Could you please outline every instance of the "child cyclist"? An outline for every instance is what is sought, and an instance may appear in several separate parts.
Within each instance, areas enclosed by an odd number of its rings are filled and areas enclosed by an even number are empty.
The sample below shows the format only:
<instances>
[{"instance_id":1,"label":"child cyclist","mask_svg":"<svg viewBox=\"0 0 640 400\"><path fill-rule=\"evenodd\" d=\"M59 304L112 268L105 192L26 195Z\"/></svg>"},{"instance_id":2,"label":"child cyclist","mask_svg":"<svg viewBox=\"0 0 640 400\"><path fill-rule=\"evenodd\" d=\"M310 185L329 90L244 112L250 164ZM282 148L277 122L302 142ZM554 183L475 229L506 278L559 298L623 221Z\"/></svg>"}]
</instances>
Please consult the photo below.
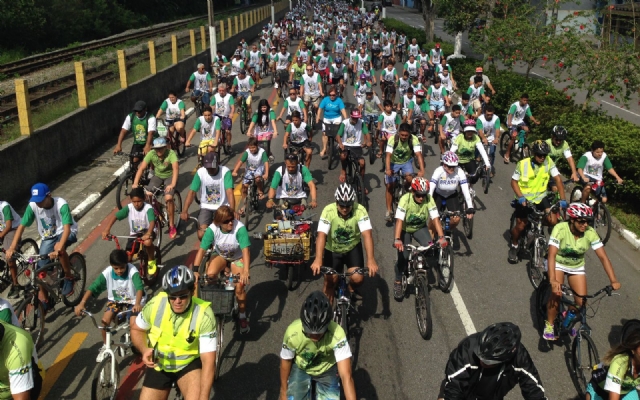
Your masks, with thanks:
<instances>
[{"instance_id":1,"label":"child cyclist","mask_svg":"<svg viewBox=\"0 0 640 400\"><path fill-rule=\"evenodd\" d=\"M155 215L152 206L145 202L144 188L140 187L132 189L130 193L131 202L121 209L108 221L105 229L102 234L104 240L110 235L110 231L115 222L127 218L131 236L140 236L147 252L148 258L148 273L150 276L155 274L157 270L157 266L155 258L155 247L153 243L155 223ZM125 249L129 251L133 248L135 238L129 238Z\"/></svg>"},{"instance_id":2,"label":"child cyclist","mask_svg":"<svg viewBox=\"0 0 640 400\"><path fill-rule=\"evenodd\" d=\"M237 177L239 169L243 163L246 163L245 173L244 176L242 190L241 204L246 204L246 199L249 185L251 184L251 180L255 179L257 186L259 200L264 199L264 183L268 179L269 173L269 168L268 157L264 149L258 146L258 141L256 137L250 137L247 144L247 148L237 162L232 173L232 177ZM244 207L240 210L240 214L244 214Z\"/></svg>"},{"instance_id":3,"label":"child cyclist","mask_svg":"<svg viewBox=\"0 0 640 400\"><path fill-rule=\"evenodd\" d=\"M132 327L135 319L144 304L144 285L136 267L128 262L127 255L124 250L116 249L111 252L110 257L110 264L94 281L89 287L79 304L75 307L74 311L77 316L81 316L86 303L90 296L97 297L106 290L107 292L108 301L102 320L103 326L109 326L113 321L116 314L123 311L131 311L129 318ZM100 362L103 356L103 351L107 346L106 342L98 354L97 362ZM106 340L106 330L101 330L104 343Z\"/></svg>"}]
</instances>

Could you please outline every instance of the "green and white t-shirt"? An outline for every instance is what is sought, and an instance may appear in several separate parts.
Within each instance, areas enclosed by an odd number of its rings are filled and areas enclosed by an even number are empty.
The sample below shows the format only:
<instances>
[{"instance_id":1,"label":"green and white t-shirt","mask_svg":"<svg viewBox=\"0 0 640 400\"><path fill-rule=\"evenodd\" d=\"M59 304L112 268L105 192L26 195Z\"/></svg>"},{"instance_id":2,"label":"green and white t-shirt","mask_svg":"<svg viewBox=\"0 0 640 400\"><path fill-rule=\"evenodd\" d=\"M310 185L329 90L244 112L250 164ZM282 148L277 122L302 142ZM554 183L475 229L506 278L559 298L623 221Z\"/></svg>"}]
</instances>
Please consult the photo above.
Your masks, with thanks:
<instances>
[{"instance_id":1,"label":"green and white t-shirt","mask_svg":"<svg viewBox=\"0 0 640 400\"><path fill-rule=\"evenodd\" d=\"M166 179L171 177L173 173L173 169L172 164L178 162L178 158L176 152L170 149L166 149L163 158L159 157L156 150L152 150L144 157L144 161L148 164L152 164L154 168L154 175L162 179Z\"/></svg>"},{"instance_id":2,"label":"green and white t-shirt","mask_svg":"<svg viewBox=\"0 0 640 400\"><path fill-rule=\"evenodd\" d=\"M421 101L423 102L422 103L414 102L412 110L413 110L413 115L412 113L413 118L419 117L423 117L426 118L430 109L430 105L429 102L425 99Z\"/></svg>"},{"instance_id":3,"label":"green and white t-shirt","mask_svg":"<svg viewBox=\"0 0 640 400\"><path fill-rule=\"evenodd\" d=\"M287 115L291 115L293 111L297 111L301 113L301 117L304 117L303 111L302 111L305 107L303 99L299 97L296 97L296 100L292 100L289 96L283 103L283 107L287 109Z\"/></svg>"},{"instance_id":4,"label":"green and white t-shirt","mask_svg":"<svg viewBox=\"0 0 640 400\"><path fill-rule=\"evenodd\" d=\"M6 300L0 297L0 320L13 325L17 327L21 327L12 305Z\"/></svg>"},{"instance_id":5,"label":"green and white t-shirt","mask_svg":"<svg viewBox=\"0 0 640 400\"><path fill-rule=\"evenodd\" d=\"M174 104L168 97L160 107L166 114L168 120L173 120L181 118L181 111L185 109L185 105L183 101L179 98Z\"/></svg>"},{"instance_id":6,"label":"green and white t-shirt","mask_svg":"<svg viewBox=\"0 0 640 400\"><path fill-rule=\"evenodd\" d=\"M115 273L112 266L108 266L95 280L87 289L91 292L93 297L97 297L106 290L109 301L118 303L135 304L137 291L144 291L144 285L137 269L134 265L129 263L125 275L119 276ZM141 305L144 305L146 296L142 296Z\"/></svg>"},{"instance_id":7,"label":"green and white t-shirt","mask_svg":"<svg viewBox=\"0 0 640 400\"><path fill-rule=\"evenodd\" d=\"M245 69L245 65L243 59L238 60L234 57L231 62L231 75L233 76L237 76L240 70L241 70Z\"/></svg>"},{"instance_id":8,"label":"green and white t-shirt","mask_svg":"<svg viewBox=\"0 0 640 400\"><path fill-rule=\"evenodd\" d=\"M336 253L343 254L348 252L357 246L361 241L362 232L372 229L371 222L365 207L357 203L354 204L350 217L347 219L342 218L339 214L336 203L332 203L325 207L320 217L318 224L318 232L326 233L327 237L325 248L330 251Z\"/></svg>"},{"instance_id":9,"label":"green and white t-shirt","mask_svg":"<svg viewBox=\"0 0 640 400\"><path fill-rule=\"evenodd\" d=\"M251 245L247 229L240 221L234 220L233 227L230 231L225 232L218 226L212 223L206 230L201 242L200 248L206 250L213 246L214 252L230 262L242 259L242 250Z\"/></svg>"},{"instance_id":10,"label":"green and white t-shirt","mask_svg":"<svg viewBox=\"0 0 640 400\"><path fill-rule=\"evenodd\" d=\"M484 88L483 86L477 87L474 86L476 85L470 85L467 91L467 95L468 93L470 97L470 102L474 102L473 101L481 98L481 97L484 93Z\"/></svg>"},{"instance_id":11,"label":"green and white t-shirt","mask_svg":"<svg viewBox=\"0 0 640 400\"><path fill-rule=\"evenodd\" d=\"M271 188L276 190L276 199L287 198L306 198L307 194L304 190L303 183L309 183L313 179L309 170L305 165L298 165L298 170L296 174L290 175L285 166L279 167L274 173L271 183Z\"/></svg>"},{"instance_id":12,"label":"green and white t-shirt","mask_svg":"<svg viewBox=\"0 0 640 400\"><path fill-rule=\"evenodd\" d=\"M351 122L350 118L342 121L338 130L337 135L341 137L344 146L351 147L360 147L363 142L363 137L369 133L367 124L364 124L363 120L360 118L354 126Z\"/></svg>"},{"instance_id":13,"label":"green and white t-shirt","mask_svg":"<svg viewBox=\"0 0 640 400\"><path fill-rule=\"evenodd\" d=\"M148 133L153 131L153 138L160 137L157 133L157 121L155 117L149 113L147 113L140 119L135 112L126 116L122 129L133 132L134 144L145 145L147 141Z\"/></svg>"},{"instance_id":14,"label":"green and white t-shirt","mask_svg":"<svg viewBox=\"0 0 640 400\"><path fill-rule=\"evenodd\" d=\"M465 135L461 134L454 138L452 142L451 151L455 152L458 155L460 164L466 164L475 159L475 153L478 146L482 147L482 141L476 133L471 140L466 140Z\"/></svg>"},{"instance_id":15,"label":"green and white t-shirt","mask_svg":"<svg viewBox=\"0 0 640 400\"><path fill-rule=\"evenodd\" d=\"M432 196L428 196L422 204L415 203L412 193L407 193L401 197L394 217L403 221L403 231L409 233L413 233L425 227L430 217L431 219L435 219L439 218L439 213Z\"/></svg>"},{"instance_id":16,"label":"green and white t-shirt","mask_svg":"<svg viewBox=\"0 0 640 400\"><path fill-rule=\"evenodd\" d=\"M276 70L285 70L287 69L287 65L290 64L291 60L291 56L289 52L284 53L286 54L278 53L276 60Z\"/></svg>"},{"instance_id":17,"label":"green and white t-shirt","mask_svg":"<svg viewBox=\"0 0 640 400\"><path fill-rule=\"evenodd\" d=\"M250 149L246 149L243 153L241 157L241 161L246 163L246 168L250 171L254 171L263 166L268 160L266 152L263 148L259 147L258 146L258 150L256 154L251 153Z\"/></svg>"},{"instance_id":18,"label":"green and white t-shirt","mask_svg":"<svg viewBox=\"0 0 640 400\"><path fill-rule=\"evenodd\" d=\"M244 79L239 79L238 75L234 78L233 85L238 89L236 90L240 93L245 93L250 92L251 88L255 83L251 76L250 75L246 75Z\"/></svg>"},{"instance_id":19,"label":"green and white t-shirt","mask_svg":"<svg viewBox=\"0 0 640 400\"><path fill-rule=\"evenodd\" d=\"M299 144L303 143L309 139L309 135L310 129L305 122L301 122L299 127L294 125L296 124L292 123L287 126L286 130L289 134L289 139L292 143Z\"/></svg>"},{"instance_id":20,"label":"green and white t-shirt","mask_svg":"<svg viewBox=\"0 0 640 400\"><path fill-rule=\"evenodd\" d=\"M320 85L322 81L320 74L315 71L311 77L307 73L303 74L300 80L300 83L303 87L305 95L316 96L320 96Z\"/></svg>"},{"instance_id":21,"label":"green and white t-shirt","mask_svg":"<svg viewBox=\"0 0 640 400\"><path fill-rule=\"evenodd\" d=\"M64 225L71 225L71 233L77 233L78 230L77 225L73 218L68 204L64 199L57 197L52 197L53 201L53 206L49 209L40 208L34 202L30 202L26 209L21 221L21 225L27 227L31 226L35 219L39 234L43 240L50 239L62 234L64 229Z\"/></svg>"},{"instance_id":22,"label":"green and white t-shirt","mask_svg":"<svg viewBox=\"0 0 640 400\"><path fill-rule=\"evenodd\" d=\"M212 78L209 72L201 73L197 71L190 76L189 81L194 82L194 90L207 91L209 90L209 82Z\"/></svg>"},{"instance_id":23,"label":"green and white t-shirt","mask_svg":"<svg viewBox=\"0 0 640 400\"><path fill-rule=\"evenodd\" d=\"M482 130L485 136L489 142L494 141L496 133L500 130L500 118L494 114L491 120L487 120L484 114L483 114L478 117L476 124L476 130L478 131Z\"/></svg>"},{"instance_id":24,"label":"green and white t-shirt","mask_svg":"<svg viewBox=\"0 0 640 400\"><path fill-rule=\"evenodd\" d=\"M201 141L214 140L216 136L217 131L221 130L221 120L216 115L212 118L211 122L207 122L204 116L200 116L196 121L193 128L201 134Z\"/></svg>"},{"instance_id":25,"label":"green and white t-shirt","mask_svg":"<svg viewBox=\"0 0 640 400\"><path fill-rule=\"evenodd\" d=\"M232 95L228 93L223 97L217 92L211 99L210 104L213 108L214 114L224 117L229 117L231 112L231 106L235 105L235 101Z\"/></svg>"},{"instance_id":26,"label":"green and white t-shirt","mask_svg":"<svg viewBox=\"0 0 640 400\"><path fill-rule=\"evenodd\" d=\"M395 68L392 68L390 71L388 68L384 68L381 72L380 75L380 79L388 83L392 83L396 81L397 81L398 77L397 72Z\"/></svg>"},{"instance_id":27,"label":"green and white t-shirt","mask_svg":"<svg viewBox=\"0 0 640 400\"><path fill-rule=\"evenodd\" d=\"M217 175L213 176L209 175L207 169L203 167L199 168L192 181L190 189L196 192L200 192L201 209L217 210L221 205L229 205L229 200L226 191L234 188L232 175L230 170L225 166L220 166Z\"/></svg>"},{"instance_id":28,"label":"green and white t-shirt","mask_svg":"<svg viewBox=\"0 0 640 400\"><path fill-rule=\"evenodd\" d=\"M576 238L570 229L569 222L561 222L554 227L549 239L549 245L556 247L558 250L556 257L556 263L566 268L573 270L583 270L585 263L584 255L589 248L596 250L603 246L600 237L593 228L589 226L582 237Z\"/></svg>"},{"instance_id":29,"label":"green and white t-shirt","mask_svg":"<svg viewBox=\"0 0 640 400\"><path fill-rule=\"evenodd\" d=\"M19 222L21 218L19 215L8 202L0 201L0 232L4 231L6 227L8 221L12 221L12 225L11 230L17 229Z\"/></svg>"},{"instance_id":30,"label":"green and white t-shirt","mask_svg":"<svg viewBox=\"0 0 640 400\"><path fill-rule=\"evenodd\" d=\"M34 387L32 360L34 345L30 334L26 331L3 321L0 322L4 329L3 346L0 346L0 400L8 400L12 399L12 394L16 394L29 391Z\"/></svg>"},{"instance_id":31,"label":"green and white t-shirt","mask_svg":"<svg viewBox=\"0 0 640 400\"><path fill-rule=\"evenodd\" d=\"M141 233L143 234L147 232L151 222L155 222L155 215L153 209L150 204L144 203L141 210L137 210L133 204L130 203L118 211L115 216L118 221L128 218L130 231L130 235L134 236Z\"/></svg>"},{"instance_id":32,"label":"green and white t-shirt","mask_svg":"<svg viewBox=\"0 0 640 400\"><path fill-rule=\"evenodd\" d=\"M435 85L431 85L428 90L428 93L430 101L441 102L443 102L445 97L449 94L442 83L438 89Z\"/></svg>"},{"instance_id":33,"label":"green and white t-shirt","mask_svg":"<svg viewBox=\"0 0 640 400\"><path fill-rule=\"evenodd\" d=\"M461 126L464 121L462 114L457 118L452 117L452 112L446 114L441 118L440 124L443 128L443 132L450 134L451 136L455 136L459 134Z\"/></svg>"},{"instance_id":34,"label":"green and white t-shirt","mask_svg":"<svg viewBox=\"0 0 640 400\"><path fill-rule=\"evenodd\" d=\"M521 106L519 101L512 104L508 112L508 115L512 115L511 124L516 125L524 123L525 116L531 117L532 113L529 105Z\"/></svg>"},{"instance_id":35,"label":"green and white t-shirt","mask_svg":"<svg viewBox=\"0 0 640 400\"><path fill-rule=\"evenodd\" d=\"M418 75L418 71L419 65L418 61L414 61L413 63L409 61L407 61L404 65L404 71L408 71L409 72L409 76L413 77Z\"/></svg>"},{"instance_id":36,"label":"green and white t-shirt","mask_svg":"<svg viewBox=\"0 0 640 400\"><path fill-rule=\"evenodd\" d=\"M587 152L581 156L578 162L577 169L583 169L585 175L591 178L598 180L602 180L603 176L603 172L613 168L612 164L606 153L603 152L602 156L598 159L593 156L592 152Z\"/></svg>"},{"instance_id":37,"label":"green and white t-shirt","mask_svg":"<svg viewBox=\"0 0 640 400\"><path fill-rule=\"evenodd\" d=\"M387 142L386 153L392 153L391 160L391 164L403 164L409 162L415 153L421 153L422 148L419 140L415 135L410 135L409 139L404 142L398 139L398 135L393 135ZM400 141L396 144L395 145L396 140Z\"/></svg>"},{"instance_id":38,"label":"green and white t-shirt","mask_svg":"<svg viewBox=\"0 0 640 400\"><path fill-rule=\"evenodd\" d=\"M399 126L401 123L401 117L397 112L393 111L389 114L385 112L379 116L378 121L381 126L381 131L393 135L395 135Z\"/></svg>"}]
</instances>

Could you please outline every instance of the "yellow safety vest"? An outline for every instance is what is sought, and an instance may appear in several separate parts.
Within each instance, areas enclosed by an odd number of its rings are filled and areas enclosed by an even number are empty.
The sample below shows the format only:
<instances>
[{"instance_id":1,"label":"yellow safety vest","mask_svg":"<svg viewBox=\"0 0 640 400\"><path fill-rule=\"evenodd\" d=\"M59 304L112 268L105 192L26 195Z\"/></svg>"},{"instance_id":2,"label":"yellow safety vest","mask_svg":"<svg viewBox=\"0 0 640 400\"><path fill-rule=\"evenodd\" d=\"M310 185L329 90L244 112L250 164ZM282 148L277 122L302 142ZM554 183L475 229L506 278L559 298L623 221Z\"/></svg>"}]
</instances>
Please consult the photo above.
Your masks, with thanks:
<instances>
[{"instance_id":1,"label":"yellow safety vest","mask_svg":"<svg viewBox=\"0 0 640 400\"><path fill-rule=\"evenodd\" d=\"M176 372L182 369L194 360L199 357L199 345L200 327L206 308L212 304L196 297L191 298L192 303L189 310L185 312L184 320L174 337L174 325L171 318L172 310L166 293L162 292L157 295L159 299L155 301L151 319L152 325L148 335L149 343L152 348L157 344L158 354L156 371Z\"/></svg>"},{"instance_id":2,"label":"yellow safety vest","mask_svg":"<svg viewBox=\"0 0 640 400\"><path fill-rule=\"evenodd\" d=\"M546 195L548 182L550 177L549 171L553 166L553 161L551 161L549 157L546 157L544 163L536 168L531 158L526 158L520 161L517 168L520 173L520 178L518 182L518 185L524 197L529 201L535 204L540 203Z\"/></svg>"}]
</instances>

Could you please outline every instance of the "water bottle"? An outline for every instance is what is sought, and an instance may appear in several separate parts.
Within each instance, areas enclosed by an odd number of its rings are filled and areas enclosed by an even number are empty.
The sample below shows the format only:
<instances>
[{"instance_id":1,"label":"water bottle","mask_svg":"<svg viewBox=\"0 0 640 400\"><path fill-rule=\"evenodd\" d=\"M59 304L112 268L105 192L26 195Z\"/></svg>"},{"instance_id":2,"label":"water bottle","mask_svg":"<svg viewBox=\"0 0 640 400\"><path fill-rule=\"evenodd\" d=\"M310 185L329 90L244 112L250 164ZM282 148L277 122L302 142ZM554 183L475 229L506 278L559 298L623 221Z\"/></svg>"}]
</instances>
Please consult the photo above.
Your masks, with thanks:
<instances>
[{"instance_id":1,"label":"water bottle","mask_svg":"<svg viewBox=\"0 0 640 400\"><path fill-rule=\"evenodd\" d=\"M225 286L225 290L235 290L234 279L234 277L232 276L230 276Z\"/></svg>"},{"instance_id":2,"label":"water bottle","mask_svg":"<svg viewBox=\"0 0 640 400\"><path fill-rule=\"evenodd\" d=\"M447 216L445 219L445 231L449 231L450 229L450 218Z\"/></svg>"},{"instance_id":3,"label":"water bottle","mask_svg":"<svg viewBox=\"0 0 640 400\"><path fill-rule=\"evenodd\" d=\"M571 323L574 319L576 315L576 313L574 309L569 309L571 310L567 311L564 319L562 325L563 328L568 328Z\"/></svg>"}]
</instances>

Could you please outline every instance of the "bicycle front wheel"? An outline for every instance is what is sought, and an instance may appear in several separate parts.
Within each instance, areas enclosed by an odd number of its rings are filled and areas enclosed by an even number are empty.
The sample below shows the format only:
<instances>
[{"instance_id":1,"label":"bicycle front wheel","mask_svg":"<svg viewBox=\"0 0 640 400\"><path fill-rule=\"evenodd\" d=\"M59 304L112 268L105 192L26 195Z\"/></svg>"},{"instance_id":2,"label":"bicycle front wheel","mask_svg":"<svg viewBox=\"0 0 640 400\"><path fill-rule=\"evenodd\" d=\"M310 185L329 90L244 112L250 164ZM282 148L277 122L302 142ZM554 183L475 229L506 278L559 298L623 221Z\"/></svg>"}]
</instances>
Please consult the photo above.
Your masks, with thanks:
<instances>
[{"instance_id":1,"label":"bicycle front wheel","mask_svg":"<svg viewBox=\"0 0 640 400\"><path fill-rule=\"evenodd\" d=\"M181 141L181 137L179 132L175 128L173 135L174 135L173 142L176 149L176 154L177 152L178 157L182 157L184 155L186 146L185 142Z\"/></svg>"},{"instance_id":2,"label":"bicycle front wheel","mask_svg":"<svg viewBox=\"0 0 640 400\"><path fill-rule=\"evenodd\" d=\"M358 203L364 206L368 211L368 200L366 195L365 190L364 184L358 172L353 176L352 186L356 192L357 196Z\"/></svg>"},{"instance_id":3,"label":"bicycle front wheel","mask_svg":"<svg viewBox=\"0 0 640 400\"><path fill-rule=\"evenodd\" d=\"M337 158L336 154L336 145L335 138L333 137L329 137L328 140L327 148L328 162L328 169L332 170L336 167L338 163L336 162L334 166L334 158L338 159Z\"/></svg>"},{"instance_id":4,"label":"bicycle front wheel","mask_svg":"<svg viewBox=\"0 0 640 400\"><path fill-rule=\"evenodd\" d=\"M348 304L342 303L338 305L339 311L339 324L343 329L345 333L347 340L349 339L349 334L348 313Z\"/></svg>"},{"instance_id":5,"label":"bicycle front wheel","mask_svg":"<svg viewBox=\"0 0 640 400\"><path fill-rule=\"evenodd\" d=\"M569 200L570 203L575 202L581 202L582 198L582 193L583 187L579 186L581 185L576 185L572 190L570 195Z\"/></svg>"},{"instance_id":6,"label":"bicycle front wheel","mask_svg":"<svg viewBox=\"0 0 640 400\"><path fill-rule=\"evenodd\" d=\"M631 319L626 322L623 326L621 333L621 342L625 340L630 333L636 331L640 331L640 320L636 319Z\"/></svg>"},{"instance_id":7,"label":"bicycle front wheel","mask_svg":"<svg viewBox=\"0 0 640 400\"><path fill-rule=\"evenodd\" d=\"M180 213L181 215L182 209L182 202L181 195L179 191L175 190L173 196L174 210L173 214L174 218L173 217L174 226L178 229L181 222ZM169 211L165 203L164 208L167 212ZM170 219L167 220L170 221Z\"/></svg>"},{"instance_id":8,"label":"bicycle front wheel","mask_svg":"<svg viewBox=\"0 0 640 400\"><path fill-rule=\"evenodd\" d=\"M448 293L452 290L454 279L454 258L453 253L451 249L451 243L448 244L450 245L440 250L440 255L438 265L439 273L438 282L438 286L443 293Z\"/></svg>"},{"instance_id":9,"label":"bicycle front wheel","mask_svg":"<svg viewBox=\"0 0 640 400\"><path fill-rule=\"evenodd\" d=\"M482 186L483 188L484 194L487 194L488 192L491 181L491 168L489 171L485 170L483 177L483 182Z\"/></svg>"},{"instance_id":10,"label":"bicycle front wheel","mask_svg":"<svg viewBox=\"0 0 640 400\"><path fill-rule=\"evenodd\" d=\"M120 381L120 372L118 363L112 355L106 353L104 359L99 363L94 375L92 383L92 400L115 399L116 397Z\"/></svg>"},{"instance_id":11,"label":"bicycle front wheel","mask_svg":"<svg viewBox=\"0 0 640 400\"><path fill-rule=\"evenodd\" d=\"M600 362L596 346L593 340L587 331L581 330L578 335L574 338L572 345L572 353L571 366L573 375L574 375L576 387L581 397L584 398L586 392L586 388L591 378L591 372L594 366Z\"/></svg>"},{"instance_id":12,"label":"bicycle front wheel","mask_svg":"<svg viewBox=\"0 0 640 400\"><path fill-rule=\"evenodd\" d=\"M544 268L546 241L544 238L540 237L535 240L530 251L530 258L527 264L527 273L530 282L535 290L539 287L544 277Z\"/></svg>"},{"instance_id":13,"label":"bicycle front wheel","mask_svg":"<svg viewBox=\"0 0 640 400\"><path fill-rule=\"evenodd\" d=\"M124 203L129 197L130 192L133 181L133 178L131 174L127 173L126 175L121 178L118 184L116 192L116 205L118 209L122 209Z\"/></svg>"},{"instance_id":14,"label":"bicycle front wheel","mask_svg":"<svg viewBox=\"0 0 640 400\"><path fill-rule=\"evenodd\" d=\"M32 294L30 299L26 297L25 303L18 306L16 313L21 328L30 333L36 350L38 350L42 343L45 321L45 312L42 303L35 294Z\"/></svg>"},{"instance_id":15,"label":"bicycle front wheel","mask_svg":"<svg viewBox=\"0 0 640 400\"><path fill-rule=\"evenodd\" d=\"M224 340L223 331L224 333L224 316L218 315L216 318L216 340L217 344L215 366L215 373L214 378L216 382L219 377L220 372L220 368L222 356L222 347Z\"/></svg>"},{"instance_id":16,"label":"bicycle front wheel","mask_svg":"<svg viewBox=\"0 0 640 400\"><path fill-rule=\"evenodd\" d=\"M470 219L466 217L466 214L462 216L463 222L463 226L466 238L471 240L473 236L473 232L474 218ZM466 203L463 199L462 204L463 213L464 212L466 212L467 206L466 207ZM472 203L475 207L475 200L472 195Z\"/></svg>"},{"instance_id":17,"label":"bicycle front wheel","mask_svg":"<svg viewBox=\"0 0 640 400\"><path fill-rule=\"evenodd\" d=\"M244 207L244 211L243 222L248 231L248 225L251 214L253 211L253 201L252 199L254 195L254 189L253 185L250 185L248 189L247 198L246 196Z\"/></svg>"},{"instance_id":18,"label":"bicycle front wheel","mask_svg":"<svg viewBox=\"0 0 640 400\"><path fill-rule=\"evenodd\" d=\"M415 297L416 319L419 332L423 339L428 340L431 338L433 328L430 307L430 299L428 283L424 276L418 275L416 278L415 288L416 292Z\"/></svg>"},{"instance_id":19,"label":"bicycle front wheel","mask_svg":"<svg viewBox=\"0 0 640 400\"><path fill-rule=\"evenodd\" d=\"M73 276L72 280L73 288L71 292L67 295L62 297L64 304L69 307L74 307L79 304L85 292L86 280L86 262L84 256L78 252L74 252L69 257L70 265Z\"/></svg>"},{"instance_id":20,"label":"bicycle front wheel","mask_svg":"<svg viewBox=\"0 0 640 400\"><path fill-rule=\"evenodd\" d=\"M247 112L245 108L243 107L241 108L240 123L240 129L242 134L245 135L247 132L247 127L248 129L247 122Z\"/></svg>"},{"instance_id":21,"label":"bicycle front wheel","mask_svg":"<svg viewBox=\"0 0 640 400\"><path fill-rule=\"evenodd\" d=\"M610 237L611 231L611 216L606 204L602 203L598 203L594 208L593 206L595 212L592 224L594 228L600 237L603 244L606 244Z\"/></svg>"},{"instance_id":22,"label":"bicycle front wheel","mask_svg":"<svg viewBox=\"0 0 640 400\"><path fill-rule=\"evenodd\" d=\"M39 254L39 247L37 243L32 239L29 238L21 240L18 252L26 256L34 256ZM28 268L29 264L17 261L17 280L19 285L24 286L28 285L31 282L30 277L25 274L25 272Z\"/></svg>"}]
</instances>

